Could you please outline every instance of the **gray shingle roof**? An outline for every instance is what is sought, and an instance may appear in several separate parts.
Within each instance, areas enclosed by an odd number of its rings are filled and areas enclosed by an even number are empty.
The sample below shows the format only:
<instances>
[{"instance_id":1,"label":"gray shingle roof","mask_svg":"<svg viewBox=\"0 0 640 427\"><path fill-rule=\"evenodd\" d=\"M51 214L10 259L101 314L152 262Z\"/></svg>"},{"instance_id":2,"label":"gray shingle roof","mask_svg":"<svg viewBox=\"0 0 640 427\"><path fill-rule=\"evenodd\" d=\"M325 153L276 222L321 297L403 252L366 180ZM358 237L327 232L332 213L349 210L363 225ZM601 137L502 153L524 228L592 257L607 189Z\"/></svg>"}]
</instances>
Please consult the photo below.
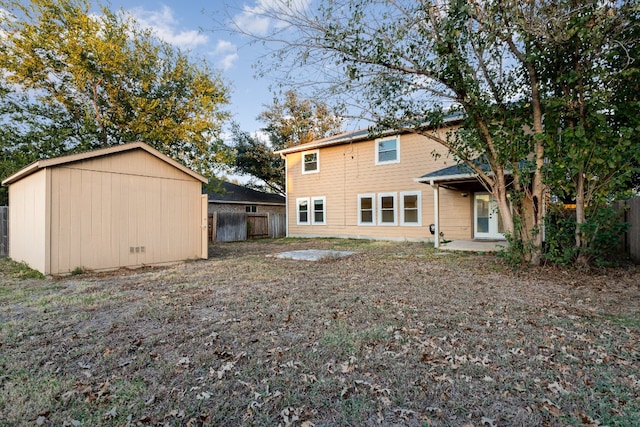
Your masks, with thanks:
<instances>
[{"instance_id":1,"label":"gray shingle roof","mask_svg":"<svg viewBox=\"0 0 640 427\"><path fill-rule=\"evenodd\" d=\"M204 193L208 194L208 199L209 201L245 203L256 204L264 203L285 205L285 199L283 196L276 194L262 192L227 182L220 182L221 190L220 192L205 191Z\"/></svg>"}]
</instances>

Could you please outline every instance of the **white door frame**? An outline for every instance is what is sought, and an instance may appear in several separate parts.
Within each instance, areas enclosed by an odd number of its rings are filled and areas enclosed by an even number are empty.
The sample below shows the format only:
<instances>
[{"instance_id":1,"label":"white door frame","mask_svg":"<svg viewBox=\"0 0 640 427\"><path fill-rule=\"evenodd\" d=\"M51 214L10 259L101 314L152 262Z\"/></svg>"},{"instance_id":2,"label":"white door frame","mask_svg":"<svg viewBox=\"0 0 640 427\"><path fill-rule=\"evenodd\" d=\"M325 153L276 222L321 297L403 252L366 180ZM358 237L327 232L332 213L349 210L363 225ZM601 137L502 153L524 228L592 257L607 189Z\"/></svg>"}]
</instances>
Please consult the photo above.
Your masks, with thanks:
<instances>
[{"instance_id":1,"label":"white door frame","mask_svg":"<svg viewBox=\"0 0 640 427\"><path fill-rule=\"evenodd\" d=\"M499 232L499 218L498 205L494 197L487 192L478 192L474 194L473 212L474 210L474 239L505 239L504 234ZM488 209L488 217L478 217L478 196L482 196L484 198L488 197L489 204ZM486 220L487 223L485 227L486 231L479 231L478 222L480 220Z\"/></svg>"}]
</instances>

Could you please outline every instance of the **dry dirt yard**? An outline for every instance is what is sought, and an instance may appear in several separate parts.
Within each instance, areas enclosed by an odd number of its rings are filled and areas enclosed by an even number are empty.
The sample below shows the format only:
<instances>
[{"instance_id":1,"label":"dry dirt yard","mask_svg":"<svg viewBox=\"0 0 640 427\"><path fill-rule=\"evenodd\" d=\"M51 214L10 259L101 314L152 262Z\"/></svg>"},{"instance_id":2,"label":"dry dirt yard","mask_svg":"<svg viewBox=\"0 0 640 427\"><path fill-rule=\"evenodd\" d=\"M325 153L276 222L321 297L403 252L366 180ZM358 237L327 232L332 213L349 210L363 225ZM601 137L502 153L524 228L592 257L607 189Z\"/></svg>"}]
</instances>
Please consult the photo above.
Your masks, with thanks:
<instances>
[{"instance_id":1,"label":"dry dirt yard","mask_svg":"<svg viewBox=\"0 0 640 427\"><path fill-rule=\"evenodd\" d=\"M513 271L489 254L438 254L424 244L333 240L297 240L285 239L223 244L212 247L210 259L166 267L42 279L21 277L20 268L0 260L0 425L85 426L255 426L565 426L640 426L640 268L580 271L551 268ZM338 249L358 252L347 258L310 262L274 258L273 254L298 249Z\"/></svg>"}]
</instances>

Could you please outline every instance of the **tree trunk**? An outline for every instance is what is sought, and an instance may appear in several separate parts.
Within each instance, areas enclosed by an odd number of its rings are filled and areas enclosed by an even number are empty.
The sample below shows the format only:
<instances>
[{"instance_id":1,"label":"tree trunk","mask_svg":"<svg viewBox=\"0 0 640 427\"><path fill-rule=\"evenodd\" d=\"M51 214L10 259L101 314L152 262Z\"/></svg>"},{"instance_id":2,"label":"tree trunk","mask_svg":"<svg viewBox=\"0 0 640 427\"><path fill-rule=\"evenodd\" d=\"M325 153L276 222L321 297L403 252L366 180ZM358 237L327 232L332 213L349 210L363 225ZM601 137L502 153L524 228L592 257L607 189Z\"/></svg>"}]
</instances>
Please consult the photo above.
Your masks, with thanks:
<instances>
[{"instance_id":1,"label":"tree trunk","mask_svg":"<svg viewBox=\"0 0 640 427\"><path fill-rule=\"evenodd\" d=\"M542 140L538 140L535 145L535 151L536 167L533 180L531 196L532 208L532 213L531 217L533 221L531 228L531 256L529 261L531 265L540 265L542 261L543 241L543 235L542 231L545 211L544 201L545 193L545 189L542 180L542 169L544 165L544 146Z\"/></svg>"},{"instance_id":2,"label":"tree trunk","mask_svg":"<svg viewBox=\"0 0 640 427\"><path fill-rule=\"evenodd\" d=\"M584 233L582 229L586 220L585 209L585 180L583 171L580 169L576 178L576 208L575 217L576 221L575 238L575 246L578 253L576 264L581 265L588 265L588 257L585 251L585 242Z\"/></svg>"},{"instance_id":3,"label":"tree trunk","mask_svg":"<svg viewBox=\"0 0 640 427\"><path fill-rule=\"evenodd\" d=\"M499 213L502 220L505 233L509 235L513 236L514 232L514 225L513 216L509 200L504 170L502 169L496 172L496 180L495 184L491 190L493 195L497 201Z\"/></svg>"}]
</instances>

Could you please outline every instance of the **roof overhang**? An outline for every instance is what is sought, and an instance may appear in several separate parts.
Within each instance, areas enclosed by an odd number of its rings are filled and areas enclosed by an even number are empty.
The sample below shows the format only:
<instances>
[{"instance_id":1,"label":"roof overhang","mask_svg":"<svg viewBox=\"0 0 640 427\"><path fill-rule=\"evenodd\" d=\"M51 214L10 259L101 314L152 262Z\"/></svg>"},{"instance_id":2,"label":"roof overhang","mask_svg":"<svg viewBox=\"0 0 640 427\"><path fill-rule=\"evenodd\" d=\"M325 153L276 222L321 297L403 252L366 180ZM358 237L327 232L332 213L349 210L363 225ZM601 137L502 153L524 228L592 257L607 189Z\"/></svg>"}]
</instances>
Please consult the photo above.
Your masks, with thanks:
<instances>
[{"instance_id":1,"label":"roof overhang","mask_svg":"<svg viewBox=\"0 0 640 427\"><path fill-rule=\"evenodd\" d=\"M143 142L134 142L125 144L74 154L47 159L38 160L23 168L2 181L2 185L9 185L21 179L42 169L85 160L138 149L142 149L152 155L204 183L209 182L207 178L192 170Z\"/></svg>"},{"instance_id":2,"label":"roof overhang","mask_svg":"<svg viewBox=\"0 0 640 427\"><path fill-rule=\"evenodd\" d=\"M284 202L281 203L273 202L247 201L232 201L217 199L209 199L208 202L214 204L221 204L244 205L249 205L272 206L284 206L287 204Z\"/></svg>"},{"instance_id":3,"label":"roof overhang","mask_svg":"<svg viewBox=\"0 0 640 427\"><path fill-rule=\"evenodd\" d=\"M364 141L368 141L374 139L371 130L368 128L343 133L303 144L286 148L281 150L275 151L275 154L279 154L283 157L292 153L317 149L332 146ZM409 127L400 130L396 129L391 129L376 133L374 138L382 138L392 135L413 133L417 133ZM445 117L442 123L442 127L450 126L463 120L463 114L456 113ZM438 126L433 126L428 123L421 123L420 128L424 129L428 128L432 129Z\"/></svg>"},{"instance_id":4,"label":"roof overhang","mask_svg":"<svg viewBox=\"0 0 640 427\"><path fill-rule=\"evenodd\" d=\"M415 178L414 181L417 182L430 184L441 183L451 183L449 184L458 183L465 183L478 180L477 174L464 173L466 174L456 174L441 176L429 177L425 177Z\"/></svg>"}]
</instances>

